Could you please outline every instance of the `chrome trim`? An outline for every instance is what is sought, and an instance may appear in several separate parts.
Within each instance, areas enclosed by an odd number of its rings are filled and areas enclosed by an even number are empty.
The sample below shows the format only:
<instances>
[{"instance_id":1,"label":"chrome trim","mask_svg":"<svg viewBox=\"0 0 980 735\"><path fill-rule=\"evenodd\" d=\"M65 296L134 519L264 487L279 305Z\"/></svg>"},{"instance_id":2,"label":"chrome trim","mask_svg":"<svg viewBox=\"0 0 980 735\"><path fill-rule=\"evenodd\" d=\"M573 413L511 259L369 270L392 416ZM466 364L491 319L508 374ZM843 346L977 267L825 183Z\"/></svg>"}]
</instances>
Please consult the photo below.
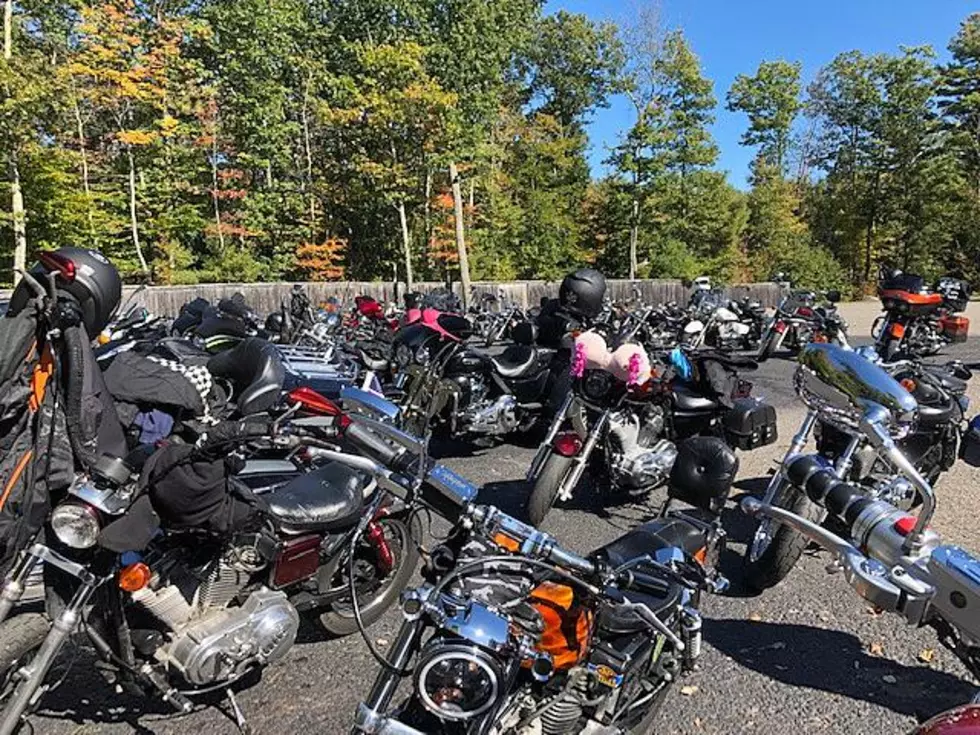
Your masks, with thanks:
<instances>
[{"instance_id":1,"label":"chrome trim","mask_svg":"<svg viewBox=\"0 0 980 735\"><path fill-rule=\"evenodd\" d=\"M394 421L401 411L397 405L372 392L349 386L342 386L340 393L340 400L346 409L349 405L354 408L359 408L367 411L383 420Z\"/></svg>"}]
</instances>

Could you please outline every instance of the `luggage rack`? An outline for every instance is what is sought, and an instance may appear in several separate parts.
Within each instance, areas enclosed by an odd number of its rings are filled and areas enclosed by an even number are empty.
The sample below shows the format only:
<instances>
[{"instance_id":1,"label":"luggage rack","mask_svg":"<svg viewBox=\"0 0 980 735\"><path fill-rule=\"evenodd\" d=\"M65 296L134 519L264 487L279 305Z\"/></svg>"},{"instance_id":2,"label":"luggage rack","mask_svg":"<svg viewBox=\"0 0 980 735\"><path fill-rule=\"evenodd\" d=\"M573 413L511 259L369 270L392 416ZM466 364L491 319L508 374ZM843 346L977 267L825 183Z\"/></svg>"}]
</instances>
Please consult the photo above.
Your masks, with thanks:
<instances>
[{"instance_id":1,"label":"luggage rack","mask_svg":"<svg viewBox=\"0 0 980 735\"><path fill-rule=\"evenodd\" d=\"M359 363L334 346L318 347L291 345L276 345L287 371L296 375L313 379L331 380L341 384L356 384L361 372Z\"/></svg>"}]
</instances>

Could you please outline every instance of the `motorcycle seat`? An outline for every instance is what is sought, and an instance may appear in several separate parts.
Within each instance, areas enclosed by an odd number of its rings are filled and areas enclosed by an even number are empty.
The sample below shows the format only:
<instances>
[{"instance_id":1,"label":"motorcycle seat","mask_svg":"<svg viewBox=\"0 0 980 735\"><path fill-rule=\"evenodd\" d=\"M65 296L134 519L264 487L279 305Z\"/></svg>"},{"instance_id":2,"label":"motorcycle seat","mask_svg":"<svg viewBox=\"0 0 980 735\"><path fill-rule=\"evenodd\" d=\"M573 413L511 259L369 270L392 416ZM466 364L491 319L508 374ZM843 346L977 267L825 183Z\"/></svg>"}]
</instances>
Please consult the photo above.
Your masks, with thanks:
<instances>
[{"instance_id":1,"label":"motorcycle seat","mask_svg":"<svg viewBox=\"0 0 980 735\"><path fill-rule=\"evenodd\" d=\"M522 377L534 371L538 363L538 353L536 349L528 345L519 345L515 344L507 347L499 357L489 357L490 361L497 373L506 378L517 378Z\"/></svg>"},{"instance_id":2,"label":"motorcycle seat","mask_svg":"<svg viewBox=\"0 0 980 735\"><path fill-rule=\"evenodd\" d=\"M716 410L720 404L714 400L698 393L683 385L676 385L672 393L673 401L677 410L683 412L706 412Z\"/></svg>"},{"instance_id":3,"label":"motorcycle seat","mask_svg":"<svg viewBox=\"0 0 980 735\"><path fill-rule=\"evenodd\" d=\"M919 404L919 425L922 427L935 427L946 423L953 419L956 411L956 404L951 400L946 400L936 404Z\"/></svg>"},{"instance_id":4,"label":"motorcycle seat","mask_svg":"<svg viewBox=\"0 0 980 735\"><path fill-rule=\"evenodd\" d=\"M941 387L945 390L955 395L961 395L965 394L967 387L967 382L952 374L948 369L943 366L924 365L923 369L933 377L937 379Z\"/></svg>"},{"instance_id":5,"label":"motorcycle seat","mask_svg":"<svg viewBox=\"0 0 980 735\"><path fill-rule=\"evenodd\" d=\"M362 510L364 493L364 479L353 470L335 462L331 462L315 470L297 477L273 492L264 496L271 516L283 530L298 532L307 531L331 531L348 529L358 522Z\"/></svg>"},{"instance_id":6,"label":"motorcycle seat","mask_svg":"<svg viewBox=\"0 0 980 735\"><path fill-rule=\"evenodd\" d=\"M274 345L259 338L249 338L239 343L234 347L214 356L207 364L208 370L213 376L229 380L236 388L235 402L241 415L246 416L268 411L276 402L282 389L285 377L285 370L280 356Z\"/></svg>"}]
</instances>

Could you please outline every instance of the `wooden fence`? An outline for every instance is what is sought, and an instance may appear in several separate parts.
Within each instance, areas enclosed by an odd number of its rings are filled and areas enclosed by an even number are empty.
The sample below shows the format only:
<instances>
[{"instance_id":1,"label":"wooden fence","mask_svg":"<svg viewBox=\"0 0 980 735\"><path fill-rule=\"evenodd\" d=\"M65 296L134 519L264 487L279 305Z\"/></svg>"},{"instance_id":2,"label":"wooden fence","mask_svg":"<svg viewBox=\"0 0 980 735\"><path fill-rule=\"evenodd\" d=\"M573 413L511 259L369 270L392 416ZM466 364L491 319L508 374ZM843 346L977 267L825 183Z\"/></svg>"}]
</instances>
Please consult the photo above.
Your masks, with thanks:
<instances>
[{"instance_id":1,"label":"wooden fence","mask_svg":"<svg viewBox=\"0 0 980 735\"><path fill-rule=\"evenodd\" d=\"M275 283L231 283L149 287L140 294L139 299L153 314L175 316L183 304L198 296L213 302L240 291L257 312L266 313L277 309L283 300L287 300L294 283L279 282ZM357 295L368 295L384 303L399 300L405 291L405 283L376 282L306 282L301 284L315 304L331 297L350 302ZM608 294L613 300L629 299L636 287L648 303L687 302L691 291L678 280L608 280ZM558 291L558 282L539 281L475 282L472 290L477 294L502 294L508 300L525 307L539 304L542 297L555 297ZM775 307L782 294L780 287L772 283L732 285L724 290L733 298L750 295L768 307ZM415 283L415 290L425 292L446 287L440 282ZM124 287L124 300L132 293L135 287ZM5 300L10 293L0 292L0 301ZM460 284L454 284L454 291L460 295Z\"/></svg>"}]
</instances>

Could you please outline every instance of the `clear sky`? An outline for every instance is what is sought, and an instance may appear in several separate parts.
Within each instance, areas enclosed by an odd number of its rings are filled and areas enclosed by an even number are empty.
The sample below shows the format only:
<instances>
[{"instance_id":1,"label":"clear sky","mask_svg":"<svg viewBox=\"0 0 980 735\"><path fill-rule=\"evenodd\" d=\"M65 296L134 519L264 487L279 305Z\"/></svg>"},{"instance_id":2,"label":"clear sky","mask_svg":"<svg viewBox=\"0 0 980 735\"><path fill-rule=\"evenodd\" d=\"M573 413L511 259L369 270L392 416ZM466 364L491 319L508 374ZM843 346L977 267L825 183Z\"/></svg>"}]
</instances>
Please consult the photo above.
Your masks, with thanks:
<instances>
[{"instance_id":1,"label":"clear sky","mask_svg":"<svg viewBox=\"0 0 980 735\"><path fill-rule=\"evenodd\" d=\"M948 58L947 45L969 13L980 10L980 2L963 0L663 0L659 4L667 28L682 28L701 60L704 73L713 81L719 106L713 131L720 150L720 168L729 171L732 184L744 186L752 151L737 144L746 124L745 116L724 111L724 97L737 73L753 73L761 60L783 59L802 62L805 83L839 53L857 48L866 53L895 52L902 45L932 45L942 59ZM613 101L610 108L597 111L589 127L592 146L590 158L594 172L600 175L607 148L616 143L618 134L631 125L631 111L622 99ZM594 19L627 23L634 14L636 6L650 0L548 0L548 11L563 9L587 14Z\"/></svg>"}]
</instances>

